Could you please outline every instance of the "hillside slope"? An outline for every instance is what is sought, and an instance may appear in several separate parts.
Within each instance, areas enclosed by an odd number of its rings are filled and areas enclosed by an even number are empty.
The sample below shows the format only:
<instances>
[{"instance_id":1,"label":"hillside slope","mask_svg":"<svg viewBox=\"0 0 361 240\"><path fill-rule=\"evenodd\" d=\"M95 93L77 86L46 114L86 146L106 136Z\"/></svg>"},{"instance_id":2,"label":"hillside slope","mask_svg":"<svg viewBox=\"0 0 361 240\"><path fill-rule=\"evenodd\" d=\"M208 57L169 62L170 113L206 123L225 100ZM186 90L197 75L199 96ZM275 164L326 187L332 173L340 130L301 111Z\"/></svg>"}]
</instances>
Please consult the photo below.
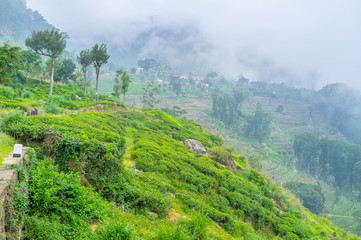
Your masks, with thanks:
<instances>
[{"instance_id":1,"label":"hillside slope","mask_svg":"<svg viewBox=\"0 0 361 240\"><path fill-rule=\"evenodd\" d=\"M211 111L212 101L209 92L202 91L196 94L190 94L184 97L176 98L175 94L162 94L155 96L162 101L156 106L159 108L166 107L171 109L174 106L178 106L187 111L186 117L192 119L201 125L209 131L219 134L227 145L234 146L237 152L248 157L251 165L266 174L280 184L284 184L288 182L302 182L314 185L320 185L323 193L326 198L325 203L325 208L323 213L328 216L334 221L336 225L343 228L356 233L359 232L359 225L358 220L354 216L361 207L357 193L336 188L328 179L306 173L304 170L298 167L297 160L293 152L293 141L296 135L305 132L311 132L316 134L321 137L326 137L331 139L346 140L345 136L330 125L317 108L313 107L311 103L301 99L297 99L266 96L248 96L241 105L241 110L244 114L249 115L253 114L258 103L262 105L263 109L271 114L273 121L271 125L271 136L265 141L266 145L261 145L243 136L237 135L232 129L228 128L222 123L206 115ZM127 103L131 105L135 99L140 107L141 103L139 95L131 95L127 97ZM283 106L283 110L281 113L277 111L277 106Z\"/></svg>"},{"instance_id":2,"label":"hillside slope","mask_svg":"<svg viewBox=\"0 0 361 240\"><path fill-rule=\"evenodd\" d=\"M37 11L33 11L27 8L24 0L0 0L0 42L3 41L9 40L12 42L22 45L25 39L32 34L33 31L37 31L51 28L52 27Z\"/></svg>"},{"instance_id":3,"label":"hillside slope","mask_svg":"<svg viewBox=\"0 0 361 240\"><path fill-rule=\"evenodd\" d=\"M327 219L315 216L302 206L296 198L283 188L249 166L245 157L235 154L233 149L222 145L221 138L206 131L199 125L192 121L173 117L159 110L147 109L114 109L110 103L101 109L89 108L90 102L84 111L78 113L66 107L81 104L80 100L75 99L58 106L63 109L61 114L52 114L25 116L19 112L11 112L12 108L21 106L21 99L18 97L19 105L3 105L1 127L2 131L34 149L31 153L25 168L28 177L24 178L28 185L29 195L25 205L22 201L14 201L10 213L15 214L15 209L21 208L26 216L25 220L18 220L10 224L10 229L18 229L24 225L24 239L103 239L108 238L135 239L314 239L357 239L357 237L349 234L332 225ZM196 139L204 145L210 155L195 154L184 144L186 139ZM213 159L221 161L230 157L239 165L236 175ZM37 99L25 100L34 102L41 114L45 104L38 101L39 95ZM2 101L6 102L6 97L2 96Z\"/></svg>"}]
</instances>

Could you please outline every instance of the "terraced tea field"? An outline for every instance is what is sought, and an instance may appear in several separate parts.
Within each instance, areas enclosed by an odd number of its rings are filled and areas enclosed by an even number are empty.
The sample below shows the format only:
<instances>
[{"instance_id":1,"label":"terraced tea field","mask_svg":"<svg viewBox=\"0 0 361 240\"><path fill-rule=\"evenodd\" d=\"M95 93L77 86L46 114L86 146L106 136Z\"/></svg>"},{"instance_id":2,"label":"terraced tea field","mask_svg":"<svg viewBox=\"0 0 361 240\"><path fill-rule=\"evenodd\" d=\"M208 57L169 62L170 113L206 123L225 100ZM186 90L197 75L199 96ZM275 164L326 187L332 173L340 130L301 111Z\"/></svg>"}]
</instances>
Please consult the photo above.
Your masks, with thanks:
<instances>
[{"instance_id":1,"label":"terraced tea field","mask_svg":"<svg viewBox=\"0 0 361 240\"><path fill-rule=\"evenodd\" d=\"M320 179L306 173L301 169L297 168L292 146L294 137L301 132L313 132L322 137L344 139L344 136L330 127L319 112L310 105L310 104L298 101L254 96L247 99L242 105L242 112L247 115L253 114L258 103L262 104L262 108L272 115L273 122L271 128L272 129L270 137L266 142L267 146L261 146L257 143L243 137L236 136L231 129L225 128L223 124L207 117L206 111L211 111L212 102L209 93L205 93L198 95L191 95L187 97L181 97L177 99L174 94L166 94L156 95L156 98L161 101L155 106L158 108L164 107L171 108L176 105L182 109L187 111L186 117L197 122L210 131L218 134L223 138L226 145L231 146L235 146L236 151L240 154L246 155L251 159L259 159L259 164L262 171L267 175L278 183L283 184L291 181L302 182L312 184L320 184L323 192L326 198L326 203L325 214L337 225L351 231L356 231L357 220L352 216L356 209L361 209L361 204L352 193L340 190L336 190L326 179ZM126 102L128 106L133 104L137 107L142 107L141 95L132 95L127 97ZM276 108L281 105L283 106L283 112L279 113Z\"/></svg>"}]
</instances>

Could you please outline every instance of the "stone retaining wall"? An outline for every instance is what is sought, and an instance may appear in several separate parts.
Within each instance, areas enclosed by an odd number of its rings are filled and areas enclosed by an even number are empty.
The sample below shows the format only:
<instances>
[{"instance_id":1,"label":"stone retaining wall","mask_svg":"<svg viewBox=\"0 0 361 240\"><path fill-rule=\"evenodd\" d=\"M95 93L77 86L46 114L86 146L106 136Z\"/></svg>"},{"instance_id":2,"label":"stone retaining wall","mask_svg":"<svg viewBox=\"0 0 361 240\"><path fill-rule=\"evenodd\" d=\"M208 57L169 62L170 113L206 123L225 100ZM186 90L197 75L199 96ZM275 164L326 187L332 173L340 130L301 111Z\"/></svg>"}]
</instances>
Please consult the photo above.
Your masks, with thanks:
<instances>
[{"instance_id":1,"label":"stone retaining wall","mask_svg":"<svg viewBox=\"0 0 361 240\"><path fill-rule=\"evenodd\" d=\"M14 164L22 166L23 164L23 157L26 156L27 150L29 148L23 148L23 153L21 157L19 158L13 158L13 153L11 152L8 158L6 158L0 167L0 240L6 240L5 223L5 222L6 199L9 193L9 189L17 184L18 178L18 173L16 170L10 169L6 169L6 166Z\"/></svg>"}]
</instances>

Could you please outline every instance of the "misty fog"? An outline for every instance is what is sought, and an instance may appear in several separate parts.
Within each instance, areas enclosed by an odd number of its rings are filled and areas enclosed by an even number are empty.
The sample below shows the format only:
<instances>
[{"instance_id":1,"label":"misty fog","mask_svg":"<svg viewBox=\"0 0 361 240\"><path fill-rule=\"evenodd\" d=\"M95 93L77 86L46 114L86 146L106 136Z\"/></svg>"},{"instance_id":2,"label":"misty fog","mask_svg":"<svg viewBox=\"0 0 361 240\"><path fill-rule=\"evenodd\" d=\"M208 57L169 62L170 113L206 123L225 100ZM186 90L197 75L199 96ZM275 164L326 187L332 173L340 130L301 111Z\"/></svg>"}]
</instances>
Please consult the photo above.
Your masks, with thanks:
<instances>
[{"instance_id":1,"label":"misty fog","mask_svg":"<svg viewBox=\"0 0 361 240\"><path fill-rule=\"evenodd\" d=\"M28 7L39 11L49 22L62 31L67 32L70 37L68 41L70 49L77 50L91 47L95 42L105 42L111 50L111 62L127 66L134 66L139 58L152 57L163 63L171 65L175 69L203 74L210 71L215 71L231 80L243 75L254 81L285 82L298 87L319 88L328 83L342 82L359 89L361 85L358 80L361 72L361 28L360 2L355 0L343 1L326 0L316 1L292 1L283 0L261 1L244 1L228 0L224 1L204 0L194 1L154 0L150 1L144 0L121 1L109 0L100 1L90 0L71 1L67 0L27 0Z\"/></svg>"}]
</instances>

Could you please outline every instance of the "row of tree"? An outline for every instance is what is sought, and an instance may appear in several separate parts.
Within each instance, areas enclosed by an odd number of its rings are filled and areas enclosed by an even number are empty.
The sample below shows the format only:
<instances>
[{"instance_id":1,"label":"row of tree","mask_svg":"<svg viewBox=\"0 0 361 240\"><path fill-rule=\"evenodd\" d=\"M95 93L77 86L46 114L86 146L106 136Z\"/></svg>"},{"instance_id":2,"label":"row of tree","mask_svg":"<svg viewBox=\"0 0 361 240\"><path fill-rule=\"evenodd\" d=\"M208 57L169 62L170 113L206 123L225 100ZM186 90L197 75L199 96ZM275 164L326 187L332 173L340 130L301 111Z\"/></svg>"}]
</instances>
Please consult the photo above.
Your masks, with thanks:
<instances>
[{"instance_id":1,"label":"row of tree","mask_svg":"<svg viewBox=\"0 0 361 240\"><path fill-rule=\"evenodd\" d=\"M361 97L359 92L346 86L345 84L335 83L337 84L331 84L324 87L315 94L314 101L314 105L316 105L330 123L345 135L352 141L357 144L361 144Z\"/></svg>"},{"instance_id":2,"label":"row of tree","mask_svg":"<svg viewBox=\"0 0 361 240\"><path fill-rule=\"evenodd\" d=\"M285 184L286 189L287 188L299 198L303 201L303 205L307 208L312 212L316 214L320 214L323 212L325 205L325 198L323 194L322 195L322 190L320 185L313 185L300 182L289 182Z\"/></svg>"},{"instance_id":3,"label":"row of tree","mask_svg":"<svg viewBox=\"0 0 361 240\"><path fill-rule=\"evenodd\" d=\"M342 141L325 138L320 139L314 133L303 133L296 136L293 146L295 154L297 157L299 166L307 172L320 175L327 177L331 183L343 188L361 191L361 146Z\"/></svg>"},{"instance_id":4,"label":"row of tree","mask_svg":"<svg viewBox=\"0 0 361 240\"><path fill-rule=\"evenodd\" d=\"M247 121L245 132L246 136L257 141L262 142L268 137L270 133L271 115L263 110L261 105L257 103L257 107L254 115L243 117L241 110L241 104L244 100L244 96L242 88L233 88L233 94L226 94L220 91L215 91L212 95L212 116L216 119L222 121L227 127L237 128L244 119Z\"/></svg>"},{"instance_id":5,"label":"row of tree","mask_svg":"<svg viewBox=\"0 0 361 240\"><path fill-rule=\"evenodd\" d=\"M215 91L212 95L212 116L216 119L221 121L227 125L232 126L240 121L241 113L240 109L242 101L244 100L243 97L242 91L239 89L234 89L232 95L223 93L224 92L219 91Z\"/></svg>"},{"instance_id":6,"label":"row of tree","mask_svg":"<svg viewBox=\"0 0 361 240\"><path fill-rule=\"evenodd\" d=\"M255 112L254 115L247 117L247 127L245 133L248 137L256 140L259 142L264 142L266 138L270 135L271 131L271 124L272 120L271 115L263 110L261 104L257 104L257 107Z\"/></svg>"},{"instance_id":7,"label":"row of tree","mask_svg":"<svg viewBox=\"0 0 361 240\"><path fill-rule=\"evenodd\" d=\"M57 59L61 57L66 46L66 41L67 35L54 28L51 30L47 30L33 32L32 36L26 39L25 45L31 49L37 54L42 56L49 57L50 61L50 84L49 95L52 95L54 81L54 77L59 78L56 74L61 74L66 80L74 79L73 75L75 68L75 64L69 59L65 59L60 63L58 68L56 69ZM98 85L100 70L101 67L108 62L109 56L107 53L107 48L105 44L95 44L91 51L88 49L81 51L77 59L82 68L84 76L84 91L86 95L87 68L93 63L96 73L96 100L98 100ZM33 63L33 67L35 67L39 61L40 58L33 55L30 62ZM31 56L30 52L27 56Z\"/></svg>"}]
</instances>

